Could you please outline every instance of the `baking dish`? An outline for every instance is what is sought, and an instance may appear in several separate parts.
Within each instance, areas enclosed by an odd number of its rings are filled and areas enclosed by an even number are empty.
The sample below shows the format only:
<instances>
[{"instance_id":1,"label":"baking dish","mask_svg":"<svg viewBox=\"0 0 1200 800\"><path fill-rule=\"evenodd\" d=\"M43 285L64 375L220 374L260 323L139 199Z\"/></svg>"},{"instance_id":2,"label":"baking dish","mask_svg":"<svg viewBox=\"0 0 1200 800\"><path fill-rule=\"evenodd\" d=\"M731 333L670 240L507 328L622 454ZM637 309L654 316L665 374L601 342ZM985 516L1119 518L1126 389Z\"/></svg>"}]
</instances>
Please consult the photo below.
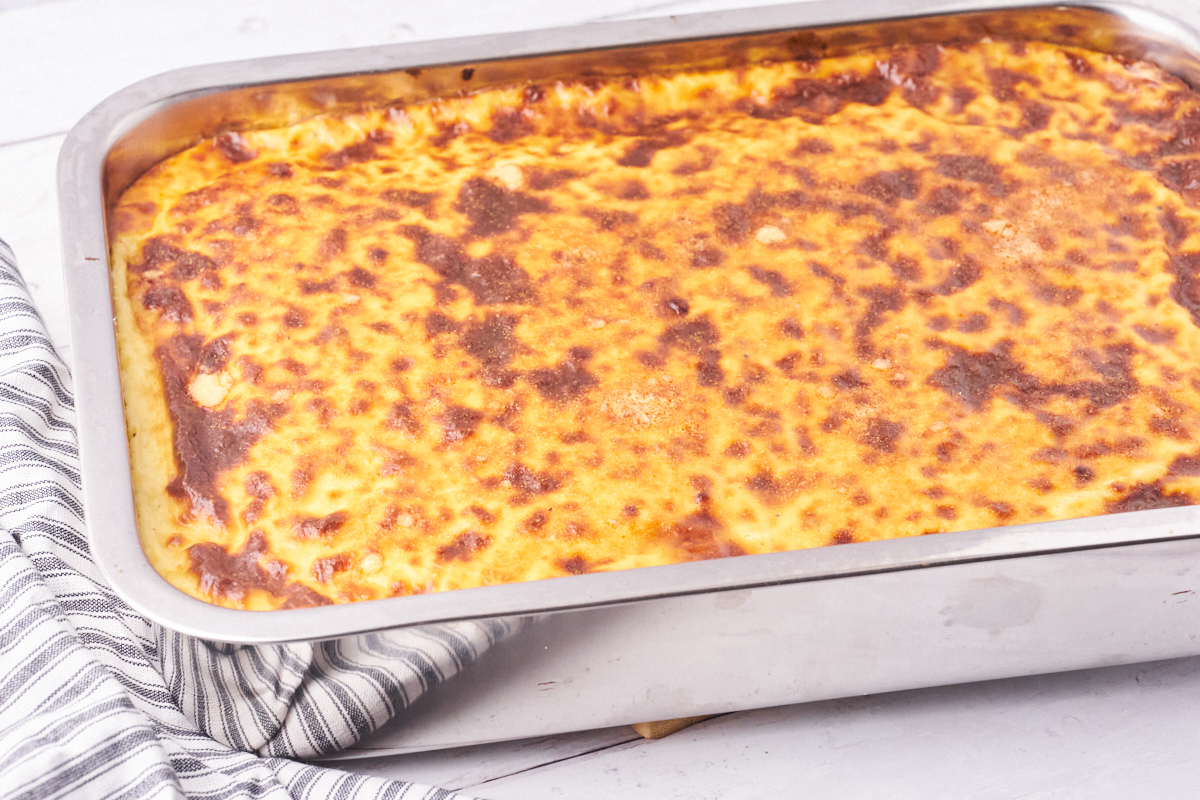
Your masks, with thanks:
<instances>
[{"instance_id":1,"label":"baking dish","mask_svg":"<svg viewBox=\"0 0 1200 800\"><path fill-rule=\"evenodd\" d=\"M455 619L568 612L544 621L528 641L555 630L555 685L594 686L551 694L572 711L570 728L901 688L1196 653L1196 613L1187 598L1190 556L1200 549L1200 517L1189 507L574 577L330 607L262 613L217 608L186 597L157 576L140 551L135 530L107 275L106 210L129 182L162 158L216 133L279 126L318 114L400 103L503 83L686 66L727 66L763 60L843 54L874 45L975 40L988 35L1053 41L1151 61L1195 85L1200 84L1200 44L1187 28L1147 8L1122 6L999 8L997 4L859 5L850 12L830 2L252 61L183 70L144 81L115 95L84 118L68 137L60 159L60 193L85 499L95 558L116 590L134 607L166 626L209 639L247 643L325 639ZM503 736L534 735L556 725L532 702L525 705L540 721L508 725ZM606 687L580 678L593 664L623 662ZM820 652L818 663L796 673L774 657ZM766 647L752 668L728 660L734 641L744 654ZM520 639L493 660L493 673L505 670L503 658L522 662ZM1141 608L1138 625L1112 607ZM610 637L580 637L581 630L610 632ZM475 742L498 737L475 727ZM613 702L613 681L627 699ZM661 658L668 640L673 659Z\"/></svg>"}]
</instances>

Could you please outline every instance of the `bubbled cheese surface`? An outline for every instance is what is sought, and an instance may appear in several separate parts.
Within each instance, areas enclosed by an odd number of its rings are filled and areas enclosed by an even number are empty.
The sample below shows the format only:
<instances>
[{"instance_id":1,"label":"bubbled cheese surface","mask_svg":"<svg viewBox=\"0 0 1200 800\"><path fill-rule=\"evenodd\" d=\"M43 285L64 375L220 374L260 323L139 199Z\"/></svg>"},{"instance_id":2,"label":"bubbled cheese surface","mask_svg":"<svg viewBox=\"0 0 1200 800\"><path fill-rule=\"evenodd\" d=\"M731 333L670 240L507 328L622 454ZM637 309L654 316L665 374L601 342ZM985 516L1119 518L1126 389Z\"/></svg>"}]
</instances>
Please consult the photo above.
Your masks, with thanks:
<instances>
[{"instance_id":1,"label":"bubbled cheese surface","mask_svg":"<svg viewBox=\"0 0 1200 800\"><path fill-rule=\"evenodd\" d=\"M1179 81L1149 65L1035 43L983 42L973 46L892 50L743 69L488 89L472 95L210 139L159 164L130 187L113 212L113 281L140 535L151 561L179 589L221 605L257 609L301 606L1192 503L1200 494L1200 331L1199 98Z\"/></svg>"}]
</instances>

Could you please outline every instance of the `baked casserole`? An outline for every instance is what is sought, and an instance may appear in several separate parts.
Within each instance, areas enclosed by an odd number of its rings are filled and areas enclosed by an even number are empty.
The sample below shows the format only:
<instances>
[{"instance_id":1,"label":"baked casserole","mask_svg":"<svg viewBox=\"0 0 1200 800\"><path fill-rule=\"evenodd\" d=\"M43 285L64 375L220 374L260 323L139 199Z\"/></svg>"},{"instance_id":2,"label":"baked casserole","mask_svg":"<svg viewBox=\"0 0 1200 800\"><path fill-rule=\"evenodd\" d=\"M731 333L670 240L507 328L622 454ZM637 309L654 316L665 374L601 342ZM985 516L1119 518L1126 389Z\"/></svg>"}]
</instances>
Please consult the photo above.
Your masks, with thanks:
<instances>
[{"instance_id":1,"label":"baked casserole","mask_svg":"<svg viewBox=\"0 0 1200 800\"><path fill-rule=\"evenodd\" d=\"M174 586L207 601L248 610L306 606L705 559L1187 504L1200 497L1200 369L1200 219L1200 100L1188 86L1151 64L1036 42L982 41L972 45L898 48L734 69L521 85L209 139L155 166L126 191L111 216L113 292L140 538L151 561Z\"/></svg>"}]
</instances>

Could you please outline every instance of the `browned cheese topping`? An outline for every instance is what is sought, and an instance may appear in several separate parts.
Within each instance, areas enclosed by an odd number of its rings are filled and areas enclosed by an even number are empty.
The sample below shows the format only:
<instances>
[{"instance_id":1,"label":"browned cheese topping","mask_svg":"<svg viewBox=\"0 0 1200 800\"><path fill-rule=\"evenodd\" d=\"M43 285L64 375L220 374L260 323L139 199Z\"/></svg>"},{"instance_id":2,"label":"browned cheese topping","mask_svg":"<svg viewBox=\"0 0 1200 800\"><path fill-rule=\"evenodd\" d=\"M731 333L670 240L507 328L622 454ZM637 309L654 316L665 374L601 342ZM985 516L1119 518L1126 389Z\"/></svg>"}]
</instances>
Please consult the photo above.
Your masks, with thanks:
<instances>
[{"instance_id":1,"label":"browned cheese topping","mask_svg":"<svg viewBox=\"0 0 1200 800\"><path fill-rule=\"evenodd\" d=\"M522 86L208 140L156 166L127 191L114 213L113 274L141 538L152 561L178 588L221 605L259 609L342 602L668 563L1188 504L1200 497L1200 205L1200 97L1155 66L1050 45L988 42L972 46L891 50L733 70Z\"/></svg>"}]
</instances>

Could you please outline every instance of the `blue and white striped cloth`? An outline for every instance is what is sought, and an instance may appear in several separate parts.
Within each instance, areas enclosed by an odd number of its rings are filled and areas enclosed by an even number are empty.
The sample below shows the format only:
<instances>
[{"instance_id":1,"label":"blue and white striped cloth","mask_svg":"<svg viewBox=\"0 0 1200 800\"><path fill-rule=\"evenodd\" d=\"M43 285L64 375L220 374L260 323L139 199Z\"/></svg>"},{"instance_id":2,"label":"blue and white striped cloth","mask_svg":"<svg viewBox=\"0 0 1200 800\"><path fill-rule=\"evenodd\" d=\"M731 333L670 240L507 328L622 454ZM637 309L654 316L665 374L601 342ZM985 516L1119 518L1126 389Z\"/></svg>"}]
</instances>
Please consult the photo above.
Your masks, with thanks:
<instances>
[{"instance_id":1,"label":"blue and white striped cloth","mask_svg":"<svg viewBox=\"0 0 1200 800\"><path fill-rule=\"evenodd\" d=\"M0 244L0 798L121 798L193 797L220 800L239 798L306 798L438 800L460 796L427 786L363 777L288 760L328 754L352 744L398 714L434 683L450 677L519 625L505 622L458 623L316 644L247 647L212 644L165 630L136 614L108 589L91 561L79 492L80 476L70 374L52 347L6 244Z\"/></svg>"}]
</instances>

